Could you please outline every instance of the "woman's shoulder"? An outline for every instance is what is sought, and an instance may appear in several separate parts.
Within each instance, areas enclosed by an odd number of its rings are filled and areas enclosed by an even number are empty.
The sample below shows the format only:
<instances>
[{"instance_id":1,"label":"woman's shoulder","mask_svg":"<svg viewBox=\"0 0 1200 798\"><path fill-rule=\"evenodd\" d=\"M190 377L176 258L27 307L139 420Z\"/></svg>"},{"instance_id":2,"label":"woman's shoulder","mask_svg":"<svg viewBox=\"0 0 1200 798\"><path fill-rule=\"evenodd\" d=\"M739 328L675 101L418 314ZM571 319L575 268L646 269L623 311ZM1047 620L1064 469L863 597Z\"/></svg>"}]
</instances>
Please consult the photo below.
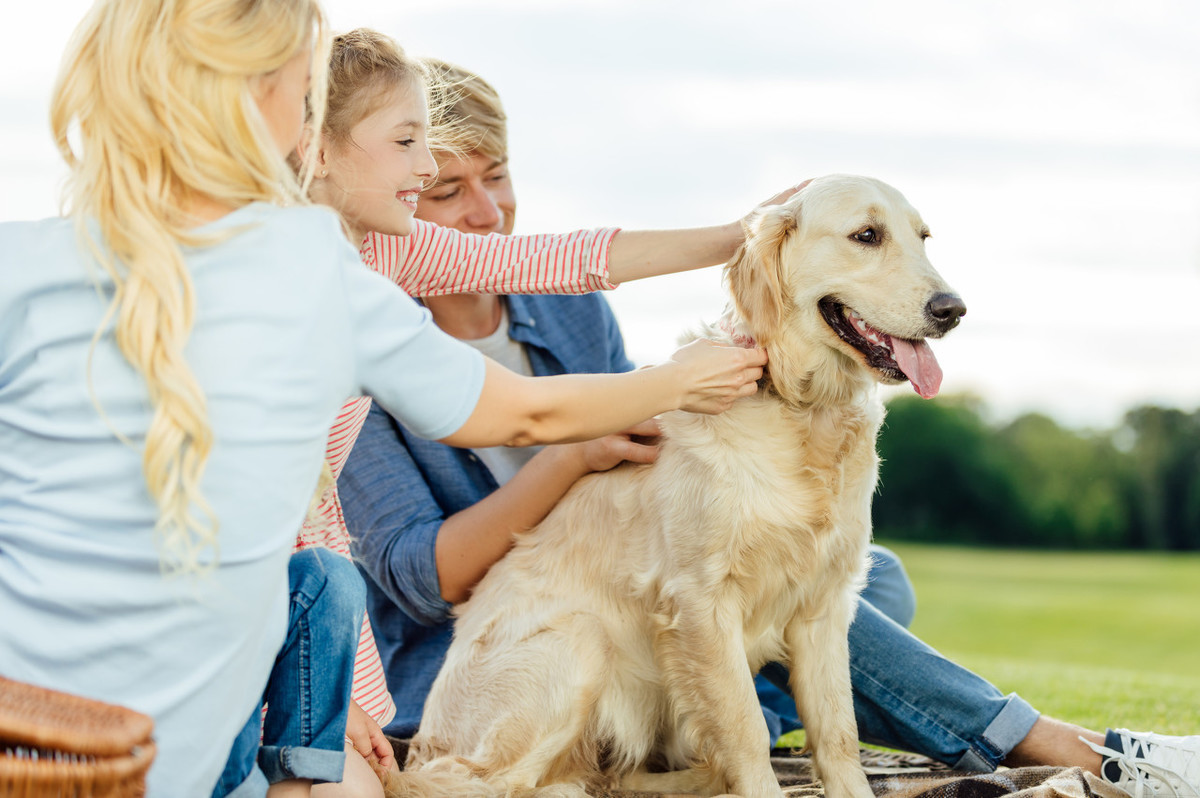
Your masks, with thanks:
<instances>
[{"instance_id":1,"label":"woman's shoulder","mask_svg":"<svg viewBox=\"0 0 1200 798\"><path fill-rule=\"evenodd\" d=\"M52 217L31 221L14 221L0 223L0 297L7 299L19 298L53 285L61 284L80 272L80 264L84 262L84 254L81 250L73 219L65 217Z\"/></svg>"},{"instance_id":2,"label":"woman's shoulder","mask_svg":"<svg viewBox=\"0 0 1200 798\"><path fill-rule=\"evenodd\" d=\"M0 242L4 242L0 249L0 253L7 255L20 255L24 250L40 248L60 242L71 242L74 233L72 220L67 217L57 216L38 220L0 222Z\"/></svg>"},{"instance_id":3,"label":"woman's shoulder","mask_svg":"<svg viewBox=\"0 0 1200 798\"><path fill-rule=\"evenodd\" d=\"M269 271L276 269L296 270L308 267L324 272L340 262L358 263L358 256L347 239L338 216L328 207L312 205L282 207L263 203L255 203L244 207L197 231L202 235L213 234L219 238L224 234L231 234L214 251L214 256L225 259L248 260Z\"/></svg>"},{"instance_id":4,"label":"woman's shoulder","mask_svg":"<svg viewBox=\"0 0 1200 798\"><path fill-rule=\"evenodd\" d=\"M237 229L260 229L269 234L283 237L284 242L291 242L299 246L309 245L317 240L345 241L340 222L335 212L328 207L317 205L280 206L256 201L223 217L202 230Z\"/></svg>"}]
</instances>

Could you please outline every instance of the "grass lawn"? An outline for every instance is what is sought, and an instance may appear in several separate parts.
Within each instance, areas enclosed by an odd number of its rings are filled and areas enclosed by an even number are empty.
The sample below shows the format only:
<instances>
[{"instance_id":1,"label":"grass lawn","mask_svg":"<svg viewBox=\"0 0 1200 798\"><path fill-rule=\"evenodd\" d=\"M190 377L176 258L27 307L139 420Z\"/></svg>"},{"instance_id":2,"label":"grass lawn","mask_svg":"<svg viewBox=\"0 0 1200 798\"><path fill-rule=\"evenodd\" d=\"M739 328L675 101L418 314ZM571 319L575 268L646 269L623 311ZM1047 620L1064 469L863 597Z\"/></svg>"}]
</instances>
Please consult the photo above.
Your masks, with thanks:
<instances>
[{"instance_id":1,"label":"grass lawn","mask_svg":"<svg viewBox=\"0 0 1200 798\"><path fill-rule=\"evenodd\" d=\"M912 631L946 655L989 679L1004 692L1016 691L1043 712L1093 728L1116 726L1178 734L1200 734L1200 554L1088 553L942 547L882 542L901 555L917 590L918 608Z\"/></svg>"},{"instance_id":2,"label":"grass lawn","mask_svg":"<svg viewBox=\"0 0 1200 798\"><path fill-rule=\"evenodd\" d=\"M911 631L945 655L990 680L1004 692L1017 692L1042 712L1095 729L1122 727L1173 734L1200 734L1200 554L1090 553L947 547L880 541L901 555L916 588L919 605ZM784 744L800 744L802 731L785 737Z\"/></svg>"}]
</instances>

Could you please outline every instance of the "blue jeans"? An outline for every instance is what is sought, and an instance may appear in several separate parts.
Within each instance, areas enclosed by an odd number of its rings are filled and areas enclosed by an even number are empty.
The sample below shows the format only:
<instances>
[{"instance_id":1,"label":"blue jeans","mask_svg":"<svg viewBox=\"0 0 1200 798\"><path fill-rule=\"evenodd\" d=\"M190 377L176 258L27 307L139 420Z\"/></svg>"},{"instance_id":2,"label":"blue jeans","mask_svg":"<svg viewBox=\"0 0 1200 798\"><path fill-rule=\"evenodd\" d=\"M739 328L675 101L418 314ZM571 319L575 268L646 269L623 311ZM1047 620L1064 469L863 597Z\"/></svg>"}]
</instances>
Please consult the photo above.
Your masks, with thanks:
<instances>
[{"instance_id":1,"label":"blue jeans","mask_svg":"<svg viewBox=\"0 0 1200 798\"><path fill-rule=\"evenodd\" d=\"M992 684L945 658L907 631L915 610L915 594L897 555L880 546L871 546L873 561L849 636L852 690L860 738L867 742L915 752L964 770L992 771L1028 733L1040 714L1016 694L1002 695ZM778 663L769 663L756 678L756 687L773 740L783 733L802 727L789 691L787 669Z\"/></svg>"},{"instance_id":2,"label":"blue jeans","mask_svg":"<svg viewBox=\"0 0 1200 798\"><path fill-rule=\"evenodd\" d=\"M265 795L268 785L288 779L310 779L316 782L340 782L345 761L344 744L356 653L365 607L365 586L352 562L326 549L312 548L295 553L289 561L290 606L287 638L278 655L263 696L237 738L223 772L213 792L213 798L257 798ZM263 722L263 701L268 708Z\"/></svg>"}]
</instances>

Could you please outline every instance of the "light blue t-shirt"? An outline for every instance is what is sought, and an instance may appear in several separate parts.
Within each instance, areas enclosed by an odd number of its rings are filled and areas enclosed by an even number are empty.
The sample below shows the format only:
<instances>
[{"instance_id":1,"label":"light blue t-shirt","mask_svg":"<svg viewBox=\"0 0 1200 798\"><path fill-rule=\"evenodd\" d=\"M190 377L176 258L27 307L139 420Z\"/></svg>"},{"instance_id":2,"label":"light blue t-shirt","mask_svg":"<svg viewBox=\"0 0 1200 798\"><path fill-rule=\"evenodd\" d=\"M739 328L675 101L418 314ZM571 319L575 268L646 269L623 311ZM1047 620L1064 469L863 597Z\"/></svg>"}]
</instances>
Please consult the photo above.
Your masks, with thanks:
<instances>
[{"instance_id":1,"label":"light blue t-shirt","mask_svg":"<svg viewBox=\"0 0 1200 798\"><path fill-rule=\"evenodd\" d=\"M91 356L91 382L102 414L88 392L89 343L106 312L112 285L81 247L70 219L0 224L0 675L132 707L155 718L158 754L149 778L150 796L208 795L237 733L256 704L283 639L287 612L287 560L320 471L327 433L346 397L365 391L420 434L436 439L458 430L472 411L482 388L484 368L480 354L440 332L423 310L385 279L363 267L329 210L254 204L196 231L234 233L222 242L184 253L194 284L197 315L185 354L205 394L215 441L202 487L220 523L219 568L205 576L163 577L153 532L157 512L143 482L141 449L151 413L145 383L120 354L110 333L101 338Z\"/></svg>"}]
</instances>

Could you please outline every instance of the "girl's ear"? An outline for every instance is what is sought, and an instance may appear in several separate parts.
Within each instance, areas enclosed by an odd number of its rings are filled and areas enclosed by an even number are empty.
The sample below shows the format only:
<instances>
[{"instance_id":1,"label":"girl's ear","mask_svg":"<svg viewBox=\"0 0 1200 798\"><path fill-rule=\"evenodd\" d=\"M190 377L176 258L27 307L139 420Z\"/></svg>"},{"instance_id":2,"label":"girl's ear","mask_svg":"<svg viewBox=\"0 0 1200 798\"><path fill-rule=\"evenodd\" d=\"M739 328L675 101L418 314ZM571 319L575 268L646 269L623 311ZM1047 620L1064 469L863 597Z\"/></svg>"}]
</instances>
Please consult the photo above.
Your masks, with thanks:
<instances>
[{"instance_id":1,"label":"girl's ear","mask_svg":"<svg viewBox=\"0 0 1200 798\"><path fill-rule=\"evenodd\" d=\"M296 153L301 163L305 162L311 152L315 150L314 177L325 177L327 169L327 153L326 148L319 134L306 124L302 130Z\"/></svg>"}]
</instances>

